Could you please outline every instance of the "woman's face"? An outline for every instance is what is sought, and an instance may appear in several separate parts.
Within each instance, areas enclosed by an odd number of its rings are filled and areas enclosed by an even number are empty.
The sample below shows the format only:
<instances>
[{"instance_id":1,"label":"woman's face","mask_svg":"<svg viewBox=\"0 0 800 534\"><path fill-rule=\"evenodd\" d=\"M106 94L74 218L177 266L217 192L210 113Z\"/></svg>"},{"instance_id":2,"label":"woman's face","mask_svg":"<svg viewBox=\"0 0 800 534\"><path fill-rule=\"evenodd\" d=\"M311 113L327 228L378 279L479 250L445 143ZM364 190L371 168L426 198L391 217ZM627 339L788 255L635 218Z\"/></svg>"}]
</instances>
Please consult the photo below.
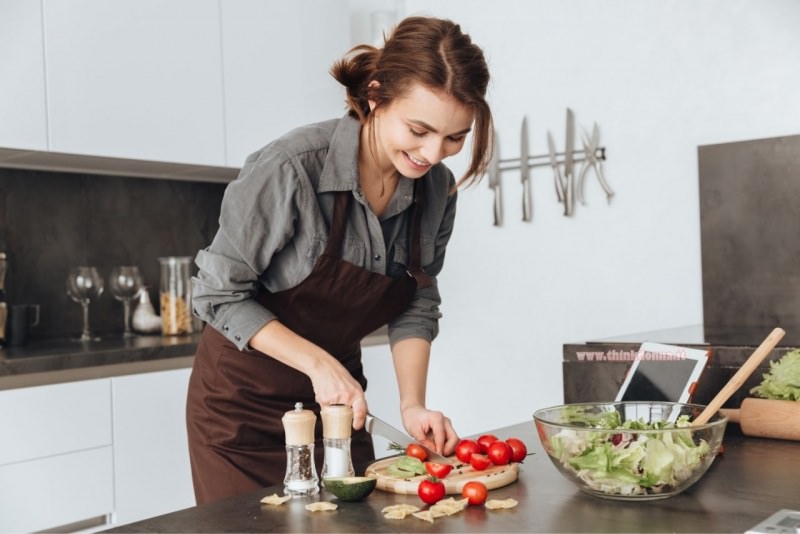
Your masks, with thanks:
<instances>
[{"instance_id":1,"label":"woman's face","mask_svg":"<svg viewBox=\"0 0 800 534\"><path fill-rule=\"evenodd\" d=\"M457 154L462 149L474 119L472 110L449 95L437 91L433 91L419 84L414 84L404 97L395 99L390 105L376 108L375 102L369 101L374 113L375 140L382 171L390 170L389 164L405 177L418 178L423 176L431 166L450 156Z\"/></svg>"}]
</instances>

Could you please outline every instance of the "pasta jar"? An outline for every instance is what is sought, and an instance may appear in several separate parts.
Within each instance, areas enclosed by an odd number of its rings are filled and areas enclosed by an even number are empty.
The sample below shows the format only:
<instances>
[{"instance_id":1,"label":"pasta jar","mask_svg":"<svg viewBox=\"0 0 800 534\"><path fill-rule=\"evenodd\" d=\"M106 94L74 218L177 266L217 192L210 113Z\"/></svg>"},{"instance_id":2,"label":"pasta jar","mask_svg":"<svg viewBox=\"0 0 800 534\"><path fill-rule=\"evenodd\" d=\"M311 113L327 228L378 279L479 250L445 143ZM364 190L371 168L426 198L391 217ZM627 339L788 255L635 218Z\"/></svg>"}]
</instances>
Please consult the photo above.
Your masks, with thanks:
<instances>
[{"instance_id":1,"label":"pasta jar","mask_svg":"<svg viewBox=\"0 0 800 534\"><path fill-rule=\"evenodd\" d=\"M165 257L159 258L161 272L160 283L160 301L162 325L162 334L167 335L179 335L193 333L193 320L191 306L191 291L190 268L192 257L186 257Z\"/></svg>"}]
</instances>

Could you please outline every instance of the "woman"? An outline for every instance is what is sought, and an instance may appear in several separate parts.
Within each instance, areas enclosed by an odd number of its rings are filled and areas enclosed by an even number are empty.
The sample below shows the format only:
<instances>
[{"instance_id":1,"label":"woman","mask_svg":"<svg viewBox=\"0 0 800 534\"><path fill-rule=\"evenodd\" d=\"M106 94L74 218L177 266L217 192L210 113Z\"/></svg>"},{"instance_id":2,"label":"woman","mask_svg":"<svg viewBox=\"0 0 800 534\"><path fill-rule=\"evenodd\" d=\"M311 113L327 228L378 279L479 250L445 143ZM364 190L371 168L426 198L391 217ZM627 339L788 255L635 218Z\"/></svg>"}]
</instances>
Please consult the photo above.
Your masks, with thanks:
<instances>
[{"instance_id":1,"label":"woman","mask_svg":"<svg viewBox=\"0 0 800 534\"><path fill-rule=\"evenodd\" d=\"M187 419L195 494L199 503L282 483L285 472L286 454L281 416L298 402L318 413L321 406L337 403L353 406L352 458L358 474L375 458L370 437L363 429L367 407L359 341L387 322L404 426L412 436L444 454L451 454L459 438L448 417L425 406L426 381L431 342L438 332L440 298L435 278L441 269L454 222L457 187L480 180L491 151L492 118L485 97L490 75L482 52L452 21L415 16L401 21L382 49L361 45L333 66L332 75L346 87L349 112L345 117L296 129L250 156L237 179L227 187L222 204L219 230L211 245L197 254L198 276L194 279L193 302L195 313L208 324L197 351L189 388ZM458 182L440 161L461 151L470 130L474 135L469 169ZM316 454L318 473L322 459L321 426L318 418Z\"/></svg>"}]
</instances>

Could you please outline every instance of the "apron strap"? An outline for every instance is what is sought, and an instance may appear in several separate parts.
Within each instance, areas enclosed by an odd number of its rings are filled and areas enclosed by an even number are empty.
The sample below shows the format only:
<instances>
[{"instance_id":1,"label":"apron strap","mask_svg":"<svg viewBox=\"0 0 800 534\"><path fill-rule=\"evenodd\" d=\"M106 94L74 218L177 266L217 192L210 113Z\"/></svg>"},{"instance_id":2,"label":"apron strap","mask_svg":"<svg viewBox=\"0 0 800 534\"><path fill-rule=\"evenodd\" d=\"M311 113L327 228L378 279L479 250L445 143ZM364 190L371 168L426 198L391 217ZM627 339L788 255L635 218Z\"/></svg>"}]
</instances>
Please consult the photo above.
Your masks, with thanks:
<instances>
[{"instance_id":1,"label":"apron strap","mask_svg":"<svg viewBox=\"0 0 800 534\"><path fill-rule=\"evenodd\" d=\"M410 246L410 255L408 269L408 274L416 280L417 286L420 289L432 286L432 278L421 268L421 215L424 210L424 194L422 194L422 188L418 188L419 180L414 180L414 193L412 222L410 230L409 240Z\"/></svg>"},{"instance_id":2,"label":"apron strap","mask_svg":"<svg viewBox=\"0 0 800 534\"><path fill-rule=\"evenodd\" d=\"M351 193L347 192L341 192L336 195L334 203L334 209L328 241L324 253L329 256L340 258L346 223L346 219L350 202Z\"/></svg>"}]
</instances>

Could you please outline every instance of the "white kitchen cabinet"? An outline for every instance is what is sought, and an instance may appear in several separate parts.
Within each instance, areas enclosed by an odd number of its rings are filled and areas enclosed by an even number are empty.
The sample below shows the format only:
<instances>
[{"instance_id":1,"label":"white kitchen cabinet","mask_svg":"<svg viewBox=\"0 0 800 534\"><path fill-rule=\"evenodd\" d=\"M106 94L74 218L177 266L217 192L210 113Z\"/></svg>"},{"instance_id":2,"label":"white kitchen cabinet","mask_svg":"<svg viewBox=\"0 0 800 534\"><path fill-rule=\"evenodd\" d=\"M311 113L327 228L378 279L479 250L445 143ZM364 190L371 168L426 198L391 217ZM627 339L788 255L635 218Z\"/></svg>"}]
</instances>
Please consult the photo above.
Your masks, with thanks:
<instances>
[{"instance_id":1,"label":"white kitchen cabinet","mask_svg":"<svg viewBox=\"0 0 800 534\"><path fill-rule=\"evenodd\" d=\"M240 167L249 154L293 128L308 123L342 116L345 112L345 90L328 72L333 63L350 49L349 5L347 0L292 0L221 0L222 47L224 72L227 152L227 166Z\"/></svg>"},{"instance_id":2,"label":"white kitchen cabinet","mask_svg":"<svg viewBox=\"0 0 800 534\"><path fill-rule=\"evenodd\" d=\"M113 406L114 465L116 506L114 523L120 525L195 505L187 446L185 408L190 368L116 377L112 378Z\"/></svg>"},{"instance_id":3,"label":"white kitchen cabinet","mask_svg":"<svg viewBox=\"0 0 800 534\"><path fill-rule=\"evenodd\" d=\"M224 165L224 129L218 0L138 0L134 2L109 2L105 0L44 0L44 33L47 85L47 103L50 139L49 150L54 152L209 165Z\"/></svg>"},{"instance_id":4,"label":"white kitchen cabinet","mask_svg":"<svg viewBox=\"0 0 800 534\"><path fill-rule=\"evenodd\" d=\"M42 40L42 12L40 2L27 0L0 0L0 147L45 150L47 146L47 130L45 104L44 58Z\"/></svg>"},{"instance_id":5,"label":"white kitchen cabinet","mask_svg":"<svg viewBox=\"0 0 800 534\"><path fill-rule=\"evenodd\" d=\"M53 528L94 519L102 522L114 511L110 379L98 379L77 382L15 389L0 391L0 528L0 532L28 532Z\"/></svg>"}]
</instances>

